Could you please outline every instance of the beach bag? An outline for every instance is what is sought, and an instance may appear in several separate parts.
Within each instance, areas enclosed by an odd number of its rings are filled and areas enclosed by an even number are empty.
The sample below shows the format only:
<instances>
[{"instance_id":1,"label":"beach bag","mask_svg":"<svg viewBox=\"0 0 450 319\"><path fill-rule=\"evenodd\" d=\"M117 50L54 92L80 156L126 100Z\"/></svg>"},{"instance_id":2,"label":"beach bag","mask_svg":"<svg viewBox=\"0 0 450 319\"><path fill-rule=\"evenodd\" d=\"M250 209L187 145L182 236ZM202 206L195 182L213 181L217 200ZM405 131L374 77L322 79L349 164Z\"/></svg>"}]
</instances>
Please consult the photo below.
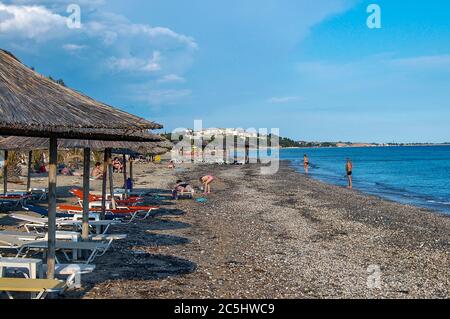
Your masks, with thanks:
<instances>
[{"instance_id":1,"label":"beach bag","mask_svg":"<svg viewBox=\"0 0 450 319\"><path fill-rule=\"evenodd\" d=\"M126 189L128 190L132 190L133 188L133 182L131 178L128 178L126 182Z\"/></svg>"}]
</instances>

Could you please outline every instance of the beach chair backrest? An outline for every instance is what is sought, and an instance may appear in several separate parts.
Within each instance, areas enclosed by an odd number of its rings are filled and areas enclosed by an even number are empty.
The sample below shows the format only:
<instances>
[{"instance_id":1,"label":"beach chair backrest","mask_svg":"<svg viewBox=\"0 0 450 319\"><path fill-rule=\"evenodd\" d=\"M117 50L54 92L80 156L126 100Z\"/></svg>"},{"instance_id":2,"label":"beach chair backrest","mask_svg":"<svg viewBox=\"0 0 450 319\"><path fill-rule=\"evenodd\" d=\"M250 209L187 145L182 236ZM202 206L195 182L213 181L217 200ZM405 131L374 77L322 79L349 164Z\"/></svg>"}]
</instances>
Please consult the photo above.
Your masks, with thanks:
<instances>
[{"instance_id":1,"label":"beach chair backrest","mask_svg":"<svg viewBox=\"0 0 450 319\"><path fill-rule=\"evenodd\" d=\"M69 192L73 195L83 201L84 197L82 189L72 188ZM101 197L90 194L89 195L89 201L96 201L101 200Z\"/></svg>"},{"instance_id":2,"label":"beach chair backrest","mask_svg":"<svg viewBox=\"0 0 450 319\"><path fill-rule=\"evenodd\" d=\"M24 208L22 209L36 213L44 217L48 217L48 210L45 208L37 206L30 205L26 205L22 207ZM72 214L57 212L56 217L59 218L72 218L73 216L73 214Z\"/></svg>"},{"instance_id":3,"label":"beach chair backrest","mask_svg":"<svg viewBox=\"0 0 450 319\"><path fill-rule=\"evenodd\" d=\"M30 216L23 215L17 214L13 214L9 216L12 218L26 222L33 223L44 224L48 222L48 218L38 218Z\"/></svg>"},{"instance_id":4,"label":"beach chair backrest","mask_svg":"<svg viewBox=\"0 0 450 319\"><path fill-rule=\"evenodd\" d=\"M38 214L42 216L48 217L48 210L44 208L38 206L28 205L24 205L23 208L24 210L33 212Z\"/></svg>"}]
</instances>

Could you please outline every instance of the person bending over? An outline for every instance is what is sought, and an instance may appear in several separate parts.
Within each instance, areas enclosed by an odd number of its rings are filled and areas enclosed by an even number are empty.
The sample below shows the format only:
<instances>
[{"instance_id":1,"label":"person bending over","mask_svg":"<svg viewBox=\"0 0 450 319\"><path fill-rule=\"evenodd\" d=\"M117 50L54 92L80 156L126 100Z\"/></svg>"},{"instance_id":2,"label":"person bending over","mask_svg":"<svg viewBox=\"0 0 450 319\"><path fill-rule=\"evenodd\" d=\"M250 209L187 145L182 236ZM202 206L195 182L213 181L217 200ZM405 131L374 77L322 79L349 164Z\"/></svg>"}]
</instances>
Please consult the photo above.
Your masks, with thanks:
<instances>
[{"instance_id":1,"label":"person bending over","mask_svg":"<svg viewBox=\"0 0 450 319\"><path fill-rule=\"evenodd\" d=\"M211 192L211 184L214 180L214 177L211 175L208 175L204 176L199 179L203 186L204 195L205 194L210 194Z\"/></svg>"}]
</instances>

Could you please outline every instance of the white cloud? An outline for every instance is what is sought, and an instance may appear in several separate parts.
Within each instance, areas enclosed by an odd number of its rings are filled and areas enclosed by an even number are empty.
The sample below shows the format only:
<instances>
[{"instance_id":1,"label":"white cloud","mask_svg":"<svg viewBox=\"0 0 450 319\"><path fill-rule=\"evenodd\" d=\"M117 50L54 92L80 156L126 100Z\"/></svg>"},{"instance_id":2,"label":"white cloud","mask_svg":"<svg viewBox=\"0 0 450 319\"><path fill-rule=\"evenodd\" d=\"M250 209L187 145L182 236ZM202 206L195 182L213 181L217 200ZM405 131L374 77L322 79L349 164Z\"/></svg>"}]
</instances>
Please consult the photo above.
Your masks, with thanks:
<instances>
[{"instance_id":1,"label":"white cloud","mask_svg":"<svg viewBox=\"0 0 450 319\"><path fill-rule=\"evenodd\" d=\"M284 97L273 97L269 99L268 100L269 103L276 104L281 104L286 103L295 102L303 100L303 97L299 96L288 96Z\"/></svg>"},{"instance_id":2,"label":"white cloud","mask_svg":"<svg viewBox=\"0 0 450 319\"><path fill-rule=\"evenodd\" d=\"M193 51L198 48L196 41L191 37L176 32L166 27L145 25L146 24L134 24L128 21L125 17L102 10L82 11L82 28L74 30L67 27L67 20L68 14L63 6L73 2L64 0L56 1L39 1L18 0L14 1L0 2L0 37L13 42L23 39L28 39L40 43L44 43L55 38L70 39L76 38L85 41L94 41L103 45L103 49L109 49L113 57L116 51L124 56L114 56L118 59L129 59L134 46L141 50L135 52L142 52L140 57L135 55L136 59L146 59L145 55L149 54L148 50L142 50L142 43L146 43L151 52L161 50L173 51L178 50ZM103 4L105 1L80 1L76 4L90 3L91 6ZM145 68L150 71L154 69L157 65L146 65ZM127 64L127 61L119 61L118 65ZM57 10L55 6L62 6L63 10ZM45 8L42 4L50 6ZM127 47L129 52L124 52Z\"/></svg>"},{"instance_id":3,"label":"white cloud","mask_svg":"<svg viewBox=\"0 0 450 319\"><path fill-rule=\"evenodd\" d=\"M186 89L178 90L171 89L169 90L152 90L147 93L146 100L152 105L171 105L176 103L180 100L188 97L192 94L191 90Z\"/></svg>"},{"instance_id":4,"label":"white cloud","mask_svg":"<svg viewBox=\"0 0 450 319\"><path fill-rule=\"evenodd\" d=\"M132 98L133 99L138 102L147 104L156 107L167 105L173 105L183 100L188 99L192 95L192 91L188 89L157 89L153 88L151 83L145 83L147 84L133 85L129 86L128 91Z\"/></svg>"},{"instance_id":5,"label":"white cloud","mask_svg":"<svg viewBox=\"0 0 450 319\"><path fill-rule=\"evenodd\" d=\"M148 72L155 72L161 70L161 64L160 66L161 57L161 53L157 51L154 51L152 57L149 59L143 59L132 57L124 58L120 58L112 57L109 62L109 68L113 70L120 71Z\"/></svg>"},{"instance_id":6,"label":"white cloud","mask_svg":"<svg viewBox=\"0 0 450 319\"><path fill-rule=\"evenodd\" d=\"M445 69L450 70L450 54L444 54L442 55L438 55L422 56L403 58L392 59L388 62L392 66L412 68L427 69Z\"/></svg>"},{"instance_id":7,"label":"white cloud","mask_svg":"<svg viewBox=\"0 0 450 319\"><path fill-rule=\"evenodd\" d=\"M60 8L65 9L68 5L73 4L77 4L84 7L97 7L100 5L105 4L105 0L37 0L5 0L1 1L5 4L22 5L40 5L53 8Z\"/></svg>"},{"instance_id":8,"label":"white cloud","mask_svg":"<svg viewBox=\"0 0 450 319\"><path fill-rule=\"evenodd\" d=\"M69 43L70 44L65 44L63 45L63 49L69 52L77 52L82 50L88 47L84 45L73 44Z\"/></svg>"},{"instance_id":9,"label":"white cloud","mask_svg":"<svg viewBox=\"0 0 450 319\"><path fill-rule=\"evenodd\" d=\"M174 74L169 74L162 77L157 80L157 83L182 83L186 81L184 78L178 75Z\"/></svg>"},{"instance_id":10,"label":"white cloud","mask_svg":"<svg viewBox=\"0 0 450 319\"><path fill-rule=\"evenodd\" d=\"M0 2L0 13L3 17L0 21L0 37L14 39L31 39L39 41L44 41L55 38L63 37L68 31L66 24L67 19L60 15L54 13L44 7L38 6L26 6L6 5Z\"/></svg>"}]
</instances>

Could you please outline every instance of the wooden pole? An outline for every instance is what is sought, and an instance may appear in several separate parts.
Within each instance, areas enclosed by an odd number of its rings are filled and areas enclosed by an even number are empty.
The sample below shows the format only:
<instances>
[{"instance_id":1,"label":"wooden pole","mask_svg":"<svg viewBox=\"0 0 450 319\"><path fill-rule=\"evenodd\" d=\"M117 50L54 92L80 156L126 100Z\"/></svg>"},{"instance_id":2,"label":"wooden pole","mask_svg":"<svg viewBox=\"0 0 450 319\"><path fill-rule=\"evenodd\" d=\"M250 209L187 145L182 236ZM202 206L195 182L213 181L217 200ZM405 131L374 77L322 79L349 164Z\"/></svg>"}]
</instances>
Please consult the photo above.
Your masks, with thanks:
<instances>
[{"instance_id":1,"label":"wooden pole","mask_svg":"<svg viewBox=\"0 0 450 319\"><path fill-rule=\"evenodd\" d=\"M235 135L233 140L234 142L234 163L237 163L238 161L238 137L239 136Z\"/></svg>"},{"instance_id":2,"label":"wooden pole","mask_svg":"<svg viewBox=\"0 0 450 319\"><path fill-rule=\"evenodd\" d=\"M3 187L4 189L4 193L5 195L8 191L8 152L6 149L4 152L4 160L3 175L4 183Z\"/></svg>"},{"instance_id":3,"label":"wooden pole","mask_svg":"<svg viewBox=\"0 0 450 319\"><path fill-rule=\"evenodd\" d=\"M195 161L195 153L194 149L195 145L195 135L191 140L191 145L190 149L191 155L191 163L194 163Z\"/></svg>"},{"instance_id":4,"label":"wooden pole","mask_svg":"<svg viewBox=\"0 0 450 319\"><path fill-rule=\"evenodd\" d=\"M250 138L248 137L246 137L245 142L245 164L249 164L250 162L249 152L250 150Z\"/></svg>"},{"instance_id":5,"label":"wooden pole","mask_svg":"<svg viewBox=\"0 0 450 319\"><path fill-rule=\"evenodd\" d=\"M84 152L83 175L83 207L82 230L82 237L83 241L89 241L89 204L90 182L90 164L91 152L90 148L84 148Z\"/></svg>"},{"instance_id":6,"label":"wooden pole","mask_svg":"<svg viewBox=\"0 0 450 319\"><path fill-rule=\"evenodd\" d=\"M106 186L107 180L108 161L109 153L109 149L105 149L104 154L103 172L102 185L102 196L101 215L101 220L104 220L106 215L106 192L107 184Z\"/></svg>"},{"instance_id":7,"label":"wooden pole","mask_svg":"<svg viewBox=\"0 0 450 319\"><path fill-rule=\"evenodd\" d=\"M223 159L224 163L227 163L228 158L227 157L227 150L226 135L224 135L223 138Z\"/></svg>"},{"instance_id":8,"label":"wooden pole","mask_svg":"<svg viewBox=\"0 0 450 319\"><path fill-rule=\"evenodd\" d=\"M27 182L27 191L31 191L31 177L32 161L33 151L29 151L28 158L28 165Z\"/></svg>"},{"instance_id":9,"label":"wooden pole","mask_svg":"<svg viewBox=\"0 0 450 319\"><path fill-rule=\"evenodd\" d=\"M134 160L131 156L129 161L130 169L130 173L129 171L131 182L131 186L130 191L133 191L134 182L133 169L133 164Z\"/></svg>"},{"instance_id":10,"label":"wooden pole","mask_svg":"<svg viewBox=\"0 0 450 319\"><path fill-rule=\"evenodd\" d=\"M261 164L260 153L260 135L258 132L257 137L257 164Z\"/></svg>"},{"instance_id":11,"label":"wooden pole","mask_svg":"<svg viewBox=\"0 0 450 319\"><path fill-rule=\"evenodd\" d=\"M47 279L54 279L55 271L55 256L56 234L56 194L57 172L57 137L51 137L50 140L49 151L50 155L49 166L49 185L48 190L49 194L48 203L48 243L47 264L48 268L47 273Z\"/></svg>"},{"instance_id":12,"label":"wooden pole","mask_svg":"<svg viewBox=\"0 0 450 319\"><path fill-rule=\"evenodd\" d=\"M112 208L113 209L115 210L117 206L116 207L116 202L114 196L114 190L113 173L113 169L111 155L111 150L109 150L108 167L109 182Z\"/></svg>"},{"instance_id":13,"label":"wooden pole","mask_svg":"<svg viewBox=\"0 0 450 319\"><path fill-rule=\"evenodd\" d=\"M125 194L125 198L128 198L127 178L127 165L126 154L123 154L123 172L124 184Z\"/></svg>"}]
</instances>

